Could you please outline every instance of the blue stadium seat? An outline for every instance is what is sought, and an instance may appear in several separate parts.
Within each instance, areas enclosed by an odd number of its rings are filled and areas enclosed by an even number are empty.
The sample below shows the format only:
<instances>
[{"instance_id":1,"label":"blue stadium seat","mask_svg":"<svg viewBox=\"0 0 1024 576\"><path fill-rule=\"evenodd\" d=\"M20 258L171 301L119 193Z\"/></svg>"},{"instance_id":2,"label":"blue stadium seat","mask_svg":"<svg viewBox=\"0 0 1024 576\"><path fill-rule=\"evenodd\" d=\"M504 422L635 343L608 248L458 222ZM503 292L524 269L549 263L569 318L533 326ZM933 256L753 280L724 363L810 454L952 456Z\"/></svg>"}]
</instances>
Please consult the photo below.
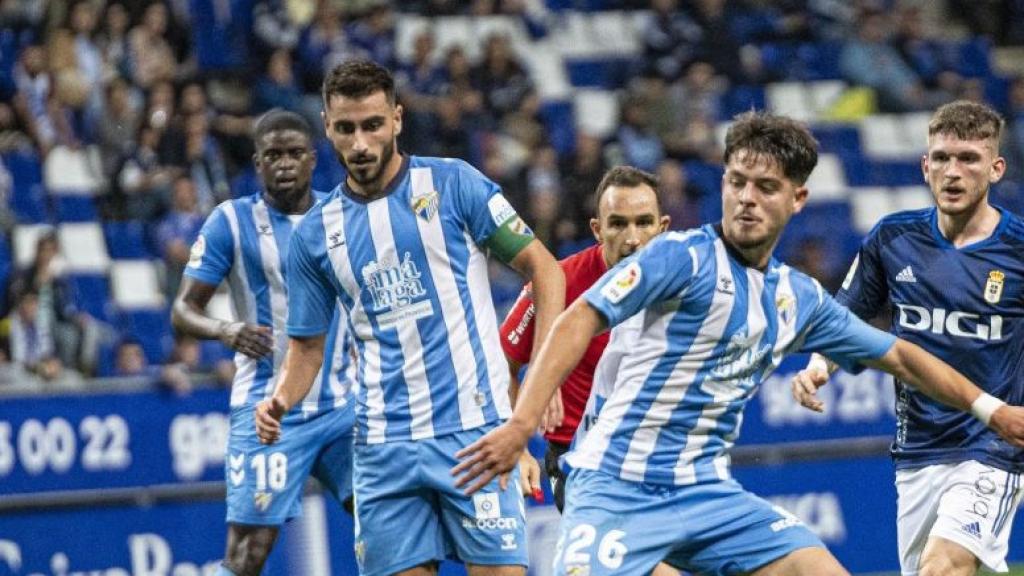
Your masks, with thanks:
<instances>
[{"instance_id":1,"label":"blue stadium seat","mask_svg":"<svg viewBox=\"0 0 1024 576\"><path fill-rule=\"evenodd\" d=\"M972 78L987 77L992 73L990 61L990 42L981 36L954 45L955 58L954 63L956 72L963 76Z\"/></svg>"},{"instance_id":2,"label":"blue stadium seat","mask_svg":"<svg viewBox=\"0 0 1024 576\"><path fill-rule=\"evenodd\" d=\"M10 205L20 223L45 223L50 220L46 202L45 191L42 180L42 169L40 159L32 152L13 152L3 155L3 161L12 175L13 183L13 192L10 201Z\"/></svg>"},{"instance_id":3,"label":"blue stadium seat","mask_svg":"<svg viewBox=\"0 0 1024 576\"><path fill-rule=\"evenodd\" d=\"M908 161L888 160L884 161L876 160L866 163L869 181L867 185L872 186L890 186L888 187L920 185L924 182L919 161Z\"/></svg>"},{"instance_id":4,"label":"blue stadium seat","mask_svg":"<svg viewBox=\"0 0 1024 576\"><path fill-rule=\"evenodd\" d=\"M566 61L565 66L571 85L577 87L584 87L608 89L612 90L624 87L634 67L634 60L630 58L598 58L596 59L574 59Z\"/></svg>"},{"instance_id":5,"label":"blue stadium seat","mask_svg":"<svg viewBox=\"0 0 1024 576\"><path fill-rule=\"evenodd\" d=\"M6 235L0 234L0 286L8 287L8 280L14 267L13 262L13 258L10 246Z\"/></svg>"},{"instance_id":6,"label":"blue stadium seat","mask_svg":"<svg viewBox=\"0 0 1024 576\"><path fill-rule=\"evenodd\" d=\"M762 110L767 108L765 91L763 86L742 85L733 87L720 98L720 121L729 121L736 115L753 109Z\"/></svg>"},{"instance_id":7,"label":"blue stadium seat","mask_svg":"<svg viewBox=\"0 0 1024 576\"><path fill-rule=\"evenodd\" d=\"M793 217L777 248L777 252L783 261L794 258L802 243L809 241L824 243L825 252L829 258L828 267L835 269L843 268L851 262L860 244L860 236L854 228L850 203L843 201L838 202L817 202L807 204L804 209Z\"/></svg>"},{"instance_id":8,"label":"blue stadium seat","mask_svg":"<svg viewBox=\"0 0 1024 576\"><path fill-rule=\"evenodd\" d=\"M819 143L822 152L836 154L840 159L848 184L852 186L870 186L871 182L866 166L866 162L861 148L860 133L856 126L839 124L821 124L812 126L812 131Z\"/></svg>"},{"instance_id":9,"label":"blue stadium seat","mask_svg":"<svg viewBox=\"0 0 1024 576\"><path fill-rule=\"evenodd\" d=\"M149 259L157 257L146 237L146 233L142 222L136 221L110 221L102 224L109 254L114 259Z\"/></svg>"},{"instance_id":10,"label":"blue stadium seat","mask_svg":"<svg viewBox=\"0 0 1024 576\"><path fill-rule=\"evenodd\" d=\"M78 308L96 318L104 321L108 320L110 315L108 309L110 297L109 281L105 275L91 274L74 274L66 277L73 301Z\"/></svg>"},{"instance_id":11,"label":"blue stadium seat","mask_svg":"<svg viewBox=\"0 0 1024 576\"><path fill-rule=\"evenodd\" d=\"M69 222L93 222L99 220L98 212L95 200L91 195L68 194L52 195L52 200L57 221L62 223Z\"/></svg>"},{"instance_id":12,"label":"blue stadium seat","mask_svg":"<svg viewBox=\"0 0 1024 576\"><path fill-rule=\"evenodd\" d=\"M548 131L550 142L559 155L571 154L575 146L575 127L572 102L564 101L543 102L539 112L542 119Z\"/></svg>"},{"instance_id":13,"label":"blue stadium seat","mask_svg":"<svg viewBox=\"0 0 1024 576\"><path fill-rule=\"evenodd\" d=\"M818 43L803 43L797 49L797 54L805 80L835 80L842 79L839 69L840 54L842 49L842 42L820 42Z\"/></svg>"},{"instance_id":14,"label":"blue stadium seat","mask_svg":"<svg viewBox=\"0 0 1024 576\"><path fill-rule=\"evenodd\" d=\"M702 196L713 196L717 198L720 194L721 186L721 181L724 171L723 167L719 165L706 163L698 160L688 160L683 163L683 167L689 181L693 183L700 191Z\"/></svg>"},{"instance_id":15,"label":"blue stadium seat","mask_svg":"<svg viewBox=\"0 0 1024 576\"><path fill-rule=\"evenodd\" d=\"M173 335L170 323L170 313L168 308L158 310L145 310L123 311L119 314L118 327L123 334L132 336L140 341L148 361L152 365L163 364L167 359L173 346Z\"/></svg>"}]
</instances>

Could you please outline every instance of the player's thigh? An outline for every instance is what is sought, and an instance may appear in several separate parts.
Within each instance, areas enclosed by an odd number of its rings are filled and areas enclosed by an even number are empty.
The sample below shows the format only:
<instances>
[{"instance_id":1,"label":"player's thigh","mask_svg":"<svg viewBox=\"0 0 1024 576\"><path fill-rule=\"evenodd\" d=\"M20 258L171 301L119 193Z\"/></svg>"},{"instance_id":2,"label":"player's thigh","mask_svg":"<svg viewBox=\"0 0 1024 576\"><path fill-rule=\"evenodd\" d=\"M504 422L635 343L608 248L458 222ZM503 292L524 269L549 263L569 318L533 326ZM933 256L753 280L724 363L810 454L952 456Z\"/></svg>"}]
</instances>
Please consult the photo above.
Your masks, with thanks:
<instances>
[{"instance_id":1,"label":"player's thigh","mask_svg":"<svg viewBox=\"0 0 1024 576\"><path fill-rule=\"evenodd\" d=\"M419 567L427 568L446 557L443 532L436 512L439 506L437 495L421 483L422 471L419 461L417 442L390 442L384 444L356 445L354 451L353 477L355 497L355 554L363 576L388 576Z\"/></svg>"},{"instance_id":2,"label":"player's thigh","mask_svg":"<svg viewBox=\"0 0 1024 576\"><path fill-rule=\"evenodd\" d=\"M849 576L847 572L829 551L823 548L804 548L792 552L752 572L752 576Z\"/></svg>"},{"instance_id":3,"label":"player's thigh","mask_svg":"<svg viewBox=\"0 0 1024 576\"><path fill-rule=\"evenodd\" d=\"M1011 473L974 461L958 463L946 480L939 502L935 520L929 533L929 541L939 537L972 553L979 561L993 571L1005 571L1009 539L1013 517L1022 495L1020 475ZM924 566L925 554L922 554L920 566ZM946 550L957 550L943 546Z\"/></svg>"},{"instance_id":4,"label":"player's thigh","mask_svg":"<svg viewBox=\"0 0 1024 576\"><path fill-rule=\"evenodd\" d=\"M587 574L594 576L621 574L649 574L671 549L685 538L686 529L678 519L678 511L665 493L637 483L624 481L604 473L590 470L574 470L569 474L567 496L555 552L554 575Z\"/></svg>"},{"instance_id":5,"label":"player's thigh","mask_svg":"<svg viewBox=\"0 0 1024 576\"><path fill-rule=\"evenodd\" d=\"M318 450L318 446L311 446L301 426L285 425L280 440L272 445L261 444L256 436L252 407L247 407L231 411L231 425L225 461L225 473L227 488L227 522L248 525L279 525L301 513L301 495Z\"/></svg>"},{"instance_id":6,"label":"player's thigh","mask_svg":"<svg viewBox=\"0 0 1024 576\"><path fill-rule=\"evenodd\" d=\"M323 436L326 440L317 457L312 473L321 483L339 502L343 502L352 495L352 474L354 439L354 413L350 409L335 411L323 425Z\"/></svg>"},{"instance_id":7,"label":"player's thigh","mask_svg":"<svg viewBox=\"0 0 1024 576\"><path fill-rule=\"evenodd\" d=\"M896 471L895 482L897 493L897 543L902 573L906 576L916 575L921 555L936 519L940 500L948 477L955 466L951 464L942 464L912 469L901 469Z\"/></svg>"},{"instance_id":8,"label":"player's thigh","mask_svg":"<svg viewBox=\"0 0 1024 576\"><path fill-rule=\"evenodd\" d=\"M749 574L788 557L787 565L802 566L803 558L809 556L825 560L831 558L821 540L794 515L746 491L735 480L688 487L686 505L682 507L680 521L691 528L694 537L684 546L678 548L665 560L672 565L700 573L731 575Z\"/></svg>"},{"instance_id":9,"label":"player's thigh","mask_svg":"<svg viewBox=\"0 0 1024 576\"><path fill-rule=\"evenodd\" d=\"M471 496L466 496L461 489L455 487L451 470L457 463L454 454L486 433L489 427L455 433L419 442L424 469L431 487L437 492L441 505L441 518L446 530L449 546L461 560L467 564L495 567L505 566L512 567L528 565L525 506L519 483L518 467L510 473L506 489L502 489L497 478Z\"/></svg>"}]
</instances>

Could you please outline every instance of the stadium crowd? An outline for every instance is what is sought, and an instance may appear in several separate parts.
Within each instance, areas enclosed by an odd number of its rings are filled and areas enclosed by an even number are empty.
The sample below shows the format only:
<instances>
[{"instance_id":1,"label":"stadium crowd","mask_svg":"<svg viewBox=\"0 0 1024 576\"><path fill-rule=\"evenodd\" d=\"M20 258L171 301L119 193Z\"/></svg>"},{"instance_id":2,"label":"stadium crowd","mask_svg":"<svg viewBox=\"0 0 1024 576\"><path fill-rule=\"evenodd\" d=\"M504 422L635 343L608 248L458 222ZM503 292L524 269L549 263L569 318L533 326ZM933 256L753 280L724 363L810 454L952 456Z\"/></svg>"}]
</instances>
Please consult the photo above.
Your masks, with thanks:
<instances>
[{"instance_id":1,"label":"stadium crowd","mask_svg":"<svg viewBox=\"0 0 1024 576\"><path fill-rule=\"evenodd\" d=\"M42 389L83 386L93 376L150 376L183 393L195 374L209 374L229 384L233 367L224 348L170 335L165 306L152 315L163 319L156 330L109 304L105 283L98 294L66 272L66 251L56 227L39 227L28 249L15 245L17 227L94 220L102 226L113 257L117 238L134 243L132 254L159 261L166 303L175 295L193 242L206 216L220 202L252 191L259 184L252 167L251 124L257 115L276 106L299 112L315 126L321 125L319 89L326 71L349 57L368 57L396 71L406 120L400 143L420 155L465 158L502 186L509 200L553 253L565 255L592 241L588 223L595 211L591 198L601 176L612 165L629 164L659 175L661 200L674 228L688 228L714 216L722 151L716 126L737 112L764 104L764 87L772 82L833 79L846 81L844 121L853 122L869 114L924 111L956 98L984 100L1003 112L1009 124L1003 150L1013 171L995 195L1019 210L1024 162L1024 77L989 66L995 48L1024 44L1024 2L903 1L761 0L426 0L395 2L379 0L173 0L142 2L1 0L0 7L0 223L3 229L0 278L7 291L2 306L2 381L29 381ZM593 134L544 99L536 72L522 59L511 36L499 32L479 38L479 47L446 41L426 26L413 33L408 57L400 57L398 28L402 21L427 16L505 16L527 31L527 42L540 42L562 32L567 13L613 9L637 14L639 50L600 64L597 83L617 93L618 121L608 134ZM836 288L849 254L833 255L811 236L792 250L790 259L829 287ZM61 171L68 158L82 165L91 185L83 203L64 208L53 191L38 189L51 162ZM328 191L344 175L328 144L322 142L314 187ZM520 280L496 266L493 279L500 310L514 299ZM13 254L30 254L23 266Z\"/></svg>"}]
</instances>

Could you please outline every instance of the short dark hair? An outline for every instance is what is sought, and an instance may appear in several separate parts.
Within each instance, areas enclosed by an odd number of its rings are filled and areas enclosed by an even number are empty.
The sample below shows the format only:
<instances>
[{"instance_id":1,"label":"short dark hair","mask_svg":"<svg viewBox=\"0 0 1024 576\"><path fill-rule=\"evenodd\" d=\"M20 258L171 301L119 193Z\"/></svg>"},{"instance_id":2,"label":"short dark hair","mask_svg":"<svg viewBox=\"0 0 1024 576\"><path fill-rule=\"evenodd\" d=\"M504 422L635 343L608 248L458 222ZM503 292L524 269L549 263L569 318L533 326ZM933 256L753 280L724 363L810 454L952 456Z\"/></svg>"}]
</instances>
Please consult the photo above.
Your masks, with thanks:
<instances>
[{"instance_id":1,"label":"short dark hair","mask_svg":"<svg viewBox=\"0 0 1024 576\"><path fill-rule=\"evenodd\" d=\"M994 139L998 144L1005 122L1001 115L993 109L983 104L965 100L958 100L939 107L929 121L928 132L929 136L940 134L953 135L962 140L979 140Z\"/></svg>"},{"instance_id":2,"label":"short dark hair","mask_svg":"<svg viewBox=\"0 0 1024 576\"><path fill-rule=\"evenodd\" d=\"M621 187L636 187L645 185L651 188L654 192L659 213L662 212L661 200L659 191L660 181L656 175L632 166L615 166L606 171L598 185L595 194L595 211L599 211L600 203L606 190L612 186Z\"/></svg>"},{"instance_id":3,"label":"short dark hair","mask_svg":"<svg viewBox=\"0 0 1024 576\"><path fill-rule=\"evenodd\" d=\"M281 130L291 130L299 132L303 134L312 142L314 138L312 129L307 121L300 115L294 112L279 108L274 108L262 115L256 120L253 131L253 137L258 146L259 141L268 133Z\"/></svg>"},{"instance_id":4,"label":"short dark hair","mask_svg":"<svg viewBox=\"0 0 1024 576\"><path fill-rule=\"evenodd\" d=\"M798 185L804 184L816 165L818 157L818 143L805 125L789 117L761 112L751 111L736 116L733 123L728 129L724 154L724 162L728 164L733 155L742 150L756 157L764 157L777 163L786 177Z\"/></svg>"},{"instance_id":5,"label":"short dark hair","mask_svg":"<svg viewBox=\"0 0 1024 576\"><path fill-rule=\"evenodd\" d=\"M329 103L329 98L336 95L348 98L360 99L369 96L378 91L383 91L389 104L393 106L396 102L395 81L391 73L385 68L370 60L349 60L336 66L328 73L323 82L322 95L325 106Z\"/></svg>"}]
</instances>

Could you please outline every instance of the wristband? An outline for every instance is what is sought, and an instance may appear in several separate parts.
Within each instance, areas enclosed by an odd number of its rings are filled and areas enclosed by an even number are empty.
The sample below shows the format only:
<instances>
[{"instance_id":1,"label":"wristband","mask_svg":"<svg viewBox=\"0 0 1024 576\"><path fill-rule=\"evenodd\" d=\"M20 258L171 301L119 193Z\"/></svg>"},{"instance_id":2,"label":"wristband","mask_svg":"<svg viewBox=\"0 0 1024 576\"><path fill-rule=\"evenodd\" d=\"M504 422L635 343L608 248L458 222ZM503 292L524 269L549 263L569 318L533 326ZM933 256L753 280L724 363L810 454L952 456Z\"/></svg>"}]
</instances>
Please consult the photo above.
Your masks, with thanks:
<instances>
[{"instance_id":1,"label":"wristband","mask_svg":"<svg viewBox=\"0 0 1024 576\"><path fill-rule=\"evenodd\" d=\"M987 426L989 425L992 416L995 411L1005 405L1006 403L986 393L982 393L972 404L970 410L973 415Z\"/></svg>"},{"instance_id":2,"label":"wristband","mask_svg":"<svg viewBox=\"0 0 1024 576\"><path fill-rule=\"evenodd\" d=\"M828 375L832 374L831 373L828 361L823 356L817 355L813 355L811 359L806 368L809 369L817 369L823 371Z\"/></svg>"}]
</instances>

